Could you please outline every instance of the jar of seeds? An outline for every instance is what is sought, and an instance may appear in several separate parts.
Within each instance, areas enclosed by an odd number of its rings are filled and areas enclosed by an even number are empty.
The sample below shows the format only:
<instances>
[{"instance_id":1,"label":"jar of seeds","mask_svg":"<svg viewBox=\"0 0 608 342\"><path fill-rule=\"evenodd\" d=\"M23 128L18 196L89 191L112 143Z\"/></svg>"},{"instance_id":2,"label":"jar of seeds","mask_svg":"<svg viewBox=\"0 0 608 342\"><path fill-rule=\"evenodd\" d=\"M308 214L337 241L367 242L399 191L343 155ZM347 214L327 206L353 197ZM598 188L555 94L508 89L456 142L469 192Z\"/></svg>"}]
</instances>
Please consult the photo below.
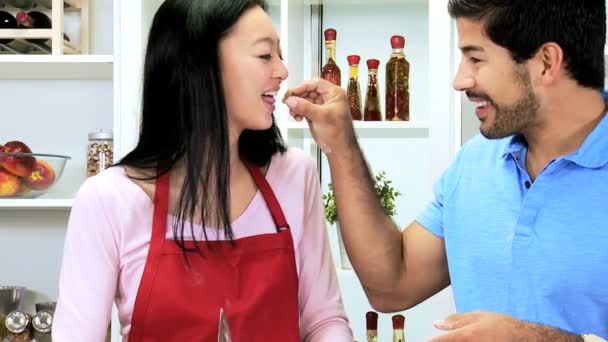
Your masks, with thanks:
<instances>
[{"instance_id":1,"label":"jar of seeds","mask_svg":"<svg viewBox=\"0 0 608 342\"><path fill-rule=\"evenodd\" d=\"M88 137L87 158L87 177L93 176L111 166L113 162L113 135L111 131L106 131L102 130L97 132L89 133Z\"/></svg>"}]
</instances>

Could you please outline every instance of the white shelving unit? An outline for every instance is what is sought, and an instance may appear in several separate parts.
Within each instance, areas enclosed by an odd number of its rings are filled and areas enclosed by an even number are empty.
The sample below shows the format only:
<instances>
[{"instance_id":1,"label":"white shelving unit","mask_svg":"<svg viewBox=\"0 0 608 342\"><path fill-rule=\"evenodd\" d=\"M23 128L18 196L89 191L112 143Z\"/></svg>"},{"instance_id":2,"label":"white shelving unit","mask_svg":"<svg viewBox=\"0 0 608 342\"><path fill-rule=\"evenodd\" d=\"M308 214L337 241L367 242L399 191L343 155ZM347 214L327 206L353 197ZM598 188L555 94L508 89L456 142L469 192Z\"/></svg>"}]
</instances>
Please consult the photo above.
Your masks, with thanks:
<instances>
[{"instance_id":1,"label":"white shelving unit","mask_svg":"<svg viewBox=\"0 0 608 342\"><path fill-rule=\"evenodd\" d=\"M67 210L71 208L72 204L72 199L5 199L0 202L0 210L54 210L58 209L63 210Z\"/></svg>"},{"instance_id":2,"label":"white shelving unit","mask_svg":"<svg viewBox=\"0 0 608 342\"><path fill-rule=\"evenodd\" d=\"M63 79L82 80L111 80L113 76L113 68L114 56L110 54L106 55L0 55L0 80L59 80Z\"/></svg>"},{"instance_id":3,"label":"white shelving unit","mask_svg":"<svg viewBox=\"0 0 608 342\"><path fill-rule=\"evenodd\" d=\"M0 54L0 90L3 102L0 119L3 123L0 132L0 144L10 140L23 140L35 152L67 155L71 157L58 184L46 195L35 199L12 199L0 198L0 239L3 243L0 258L6 260L0 280L0 285L19 285L28 287L27 305L32 312L34 302L41 298L56 300L58 293L58 283L63 244L69 214L75 194L85 178L85 165L87 133L103 128L115 130L115 143L121 144L122 119L129 116L120 114L122 107L120 90L133 90L123 85L125 78L116 70L135 53L139 59L140 53L128 49L122 53L120 43L133 38L127 25L120 25L120 0L96 0L75 2L70 0L71 5L86 5L85 10L65 8L65 21L50 30L21 30L16 34L23 37L59 35L64 31L88 50L88 54L62 54L56 43L52 54L22 55ZM80 25L83 13L91 19L89 28L81 32ZM57 17L53 15L53 23L57 23ZM141 4L136 13L141 14ZM7 9L15 13L16 9Z\"/></svg>"},{"instance_id":4,"label":"white shelving unit","mask_svg":"<svg viewBox=\"0 0 608 342\"><path fill-rule=\"evenodd\" d=\"M400 130L423 129L430 129L430 123L426 121L420 122L406 121L398 122L376 121L353 121L353 125L357 131L372 130L376 129L389 130ZM309 124L305 121L296 122L298 121L294 121L292 122L288 122L285 126L286 129L291 130L302 130L309 131Z\"/></svg>"}]
</instances>

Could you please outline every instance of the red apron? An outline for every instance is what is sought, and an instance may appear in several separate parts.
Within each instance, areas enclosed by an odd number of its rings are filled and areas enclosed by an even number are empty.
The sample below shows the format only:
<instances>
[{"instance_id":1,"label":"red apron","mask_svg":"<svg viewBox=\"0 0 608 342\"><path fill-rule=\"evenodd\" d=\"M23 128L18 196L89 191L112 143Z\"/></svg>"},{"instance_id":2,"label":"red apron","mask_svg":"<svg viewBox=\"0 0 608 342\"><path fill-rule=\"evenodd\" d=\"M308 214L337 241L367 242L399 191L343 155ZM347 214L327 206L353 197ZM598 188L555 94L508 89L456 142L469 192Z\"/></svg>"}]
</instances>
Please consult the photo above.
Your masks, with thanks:
<instances>
[{"instance_id":1,"label":"red apron","mask_svg":"<svg viewBox=\"0 0 608 342\"><path fill-rule=\"evenodd\" d=\"M203 253L188 253L189 266L185 261L182 251L174 241L165 238L168 213L169 173L157 179L151 242L146 263L134 306L129 337L129 342L157 341L170 342L218 341L218 324L222 307L232 335L232 340L236 342L275 341L290 342L299 340L298 278L292 236L282 210L270 186L259 169L248 165L249 170L262 194L275 223L277 232L237 239L235 247L228 241L187 241L189 247L199 246Z\"/></svg>"}]
</instances>

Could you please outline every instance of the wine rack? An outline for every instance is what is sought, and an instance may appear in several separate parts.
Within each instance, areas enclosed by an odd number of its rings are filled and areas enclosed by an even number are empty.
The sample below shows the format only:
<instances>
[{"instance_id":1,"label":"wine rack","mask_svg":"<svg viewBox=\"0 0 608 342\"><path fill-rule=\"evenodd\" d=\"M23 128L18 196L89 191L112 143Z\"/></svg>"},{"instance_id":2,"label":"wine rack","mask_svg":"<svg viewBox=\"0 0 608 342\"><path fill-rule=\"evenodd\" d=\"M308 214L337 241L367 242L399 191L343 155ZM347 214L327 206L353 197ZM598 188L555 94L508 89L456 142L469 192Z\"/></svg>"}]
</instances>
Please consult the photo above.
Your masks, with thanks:
<instances>
[{"instance_id":1,"label":"wine rack","mask_svg":"<svg viewBox=\"0 0 608 342\"><path fill-rule=\"evenodd\" d=\"M49 14L52 24L50 29L28 29L24 28L12 29L0 29L0 39L13 39L13 41L7 44L0 44L0 54L50 54L54 55L73 54L89 54L90 0L52 0L52 4L51 9L45 9L38 5L34 5L33 9ZM64 39L64 27L65 11L78 11L80 20L79 30L80 32L80 38L78 44ZM23 9L13 8L5 4L0 0L0 10L6 11L13 14ZM45 44L33 43L27 39L49 39Z\"/></svg>"}]
</instances>

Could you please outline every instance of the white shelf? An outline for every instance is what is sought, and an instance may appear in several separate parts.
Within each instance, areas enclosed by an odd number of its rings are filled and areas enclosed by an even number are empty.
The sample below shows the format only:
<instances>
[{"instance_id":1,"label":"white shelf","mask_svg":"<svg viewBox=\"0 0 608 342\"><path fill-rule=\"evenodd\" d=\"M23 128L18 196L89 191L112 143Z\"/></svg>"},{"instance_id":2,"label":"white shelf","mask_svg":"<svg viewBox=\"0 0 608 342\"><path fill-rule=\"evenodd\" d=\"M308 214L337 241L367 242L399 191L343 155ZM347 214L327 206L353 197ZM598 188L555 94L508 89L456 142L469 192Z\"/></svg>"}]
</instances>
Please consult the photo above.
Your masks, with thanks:
<instances>
[{"instance_id":1,"label":"white shelf","mask_svg":"<svg viewBox=\"0 0 608 342\"><path fill-rule=\"evenodd\" d=\"M8 210L31 209L48 209L69 210L72 205L72 199L48 199L41 198L37 199L0 199L0 210Z\"/></svg>"},{"instance_id":2,"label":"white shelf","mask_svg":"<svg viewBox=\"0 0 608 342\"><path fill-rule=\"evenodd\" d=\"M353 125L357 131L366 130L376 130L380 129L385 130L400 130L423 129L430 129L430 123L425 121L403 121L399 122L385 121L353 121ZM286 124L287 130L308 130L309 128L308 123L305 121L299 122L291 121Z\"/></svg>"},{"instance_id":3,"label":"white shelf","mask_svg":"<svg viewBox=\"0 0 608 342\"><path fill-rule=\"evenodd\" d=\"M113 75L113 55L0 55L0 79L28 80L31 79L41 80L48 79L58 80L63 79L84 79L111 80Z\"/></svg>"},{"instance_id":4,"label":"white shelf","mask_svg":"<svg viewBox=\"0 0 608 342\"><path fill-rule=\"evenodd\" d=\"M396 4L398 5L427 3L429 0L374 0L373 2L369 0L304 0L304 4L307 5L359 5L376 6Z\"/></svg>"}]
</instances>

